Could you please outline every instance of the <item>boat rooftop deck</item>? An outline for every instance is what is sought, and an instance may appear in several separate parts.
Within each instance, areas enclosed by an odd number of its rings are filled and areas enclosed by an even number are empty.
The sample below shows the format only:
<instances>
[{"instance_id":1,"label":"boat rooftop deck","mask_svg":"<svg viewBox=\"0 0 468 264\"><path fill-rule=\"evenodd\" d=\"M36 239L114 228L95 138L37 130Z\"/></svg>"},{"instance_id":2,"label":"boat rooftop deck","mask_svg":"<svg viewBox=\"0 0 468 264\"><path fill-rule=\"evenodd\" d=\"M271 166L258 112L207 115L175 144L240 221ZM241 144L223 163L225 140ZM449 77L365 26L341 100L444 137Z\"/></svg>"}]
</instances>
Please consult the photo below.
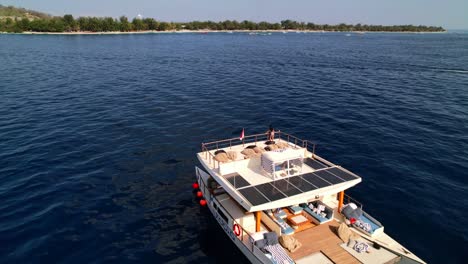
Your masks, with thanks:
<instances>
[{"instance_id":1,"label":"boat rooftop deck","mask_svg":"<svg viewBox=\"0 0 468 264\"><path fill-rule=\"evenodd\" d=\"M229 189L232 196L240 197L237 199L248 211L263 210L280 207L306 201L310 197L314 197L322 194L322 190L335 193L353 186L361 181L360 177L316 155L312 155L307 149L300 147L289 142L276 139L276 144L281 143L296 152L279 152L273 151L272 153L281 159L281 155L288 155L293 153L294 157L301 157L301 165L297 167L287 169L289 173L285 170L281 169L274 173L276 177L264 170L261 164L262 154L245 159L241 151L250 146L256 146L253 144L242 144L230 146L218 150L231 151L237 153L237 158L233 161L222 163L215 162L210 155L215 153L217 150L209 150L210 154L203 152L198 153L201 162L210 168L211 171L217 174L212 176L227 189ZM267 146L264 141L254 143L260 148ZM297 200L287 200L292 197ZM279 202L282 204L275 204L271 202Z\"/></svg>"}]
</instances>

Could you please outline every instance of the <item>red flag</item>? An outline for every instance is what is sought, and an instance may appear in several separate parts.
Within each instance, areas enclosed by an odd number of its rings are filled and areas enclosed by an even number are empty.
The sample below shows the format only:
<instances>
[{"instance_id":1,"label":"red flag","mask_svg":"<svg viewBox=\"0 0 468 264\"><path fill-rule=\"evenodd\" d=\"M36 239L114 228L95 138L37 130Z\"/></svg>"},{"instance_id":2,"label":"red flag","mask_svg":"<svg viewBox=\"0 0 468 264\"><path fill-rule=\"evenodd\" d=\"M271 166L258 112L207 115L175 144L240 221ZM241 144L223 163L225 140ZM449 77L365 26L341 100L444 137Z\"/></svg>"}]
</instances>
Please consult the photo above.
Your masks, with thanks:
<instances>
[{"instance_id":1,"label":"red flag","mask_svg":"<svg viewBox=\"0 0 468 264\"><path fill-rule=\"evenodd\" d=\"M244 139L244 128L243 128L239 139L242 140Z\"/></svg>"}]
</instances>

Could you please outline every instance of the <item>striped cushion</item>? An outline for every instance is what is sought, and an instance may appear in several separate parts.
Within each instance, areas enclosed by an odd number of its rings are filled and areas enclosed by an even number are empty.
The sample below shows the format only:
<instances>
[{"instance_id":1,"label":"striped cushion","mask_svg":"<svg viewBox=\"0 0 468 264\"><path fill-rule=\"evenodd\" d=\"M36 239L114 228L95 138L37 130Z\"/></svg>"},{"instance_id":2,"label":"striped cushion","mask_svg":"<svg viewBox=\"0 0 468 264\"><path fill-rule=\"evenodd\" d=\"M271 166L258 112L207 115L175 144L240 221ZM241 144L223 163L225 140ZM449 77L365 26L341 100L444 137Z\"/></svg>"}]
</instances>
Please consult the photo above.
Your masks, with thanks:
<instances>
[{"instance_id":1,"label":"striped cushion","mask_svg":"<svg viewBox=\"0 0 468 264\"><path fill-rule=\"evenodd\" d=\"M264 249L272 255L273 259L276 263L294 263L294 262L289 256L282 246L278 244L274 245L266 245Z\"/></svg>"}]
</instances>

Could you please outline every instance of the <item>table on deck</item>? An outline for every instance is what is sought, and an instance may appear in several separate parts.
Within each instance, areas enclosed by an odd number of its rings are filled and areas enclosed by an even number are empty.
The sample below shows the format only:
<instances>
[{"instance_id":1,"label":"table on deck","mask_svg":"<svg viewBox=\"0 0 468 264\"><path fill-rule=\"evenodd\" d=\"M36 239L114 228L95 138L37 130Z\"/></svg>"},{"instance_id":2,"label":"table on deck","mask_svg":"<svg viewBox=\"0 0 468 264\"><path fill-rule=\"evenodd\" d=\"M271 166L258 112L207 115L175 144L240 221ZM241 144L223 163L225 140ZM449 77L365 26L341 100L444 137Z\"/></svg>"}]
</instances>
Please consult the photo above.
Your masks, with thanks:
<instances>
[{"instance_id":1,"label":"table on deck","mask_svg":"<svg viewBox=\"0 0 468 264\"><path fill-rule=\"evenodd\" d=\"M298 226L303 225L308 223L309 221L306 217L301 214L297 215L292 215L287 218L293 225Z\"/></svg>"}]
</instances>

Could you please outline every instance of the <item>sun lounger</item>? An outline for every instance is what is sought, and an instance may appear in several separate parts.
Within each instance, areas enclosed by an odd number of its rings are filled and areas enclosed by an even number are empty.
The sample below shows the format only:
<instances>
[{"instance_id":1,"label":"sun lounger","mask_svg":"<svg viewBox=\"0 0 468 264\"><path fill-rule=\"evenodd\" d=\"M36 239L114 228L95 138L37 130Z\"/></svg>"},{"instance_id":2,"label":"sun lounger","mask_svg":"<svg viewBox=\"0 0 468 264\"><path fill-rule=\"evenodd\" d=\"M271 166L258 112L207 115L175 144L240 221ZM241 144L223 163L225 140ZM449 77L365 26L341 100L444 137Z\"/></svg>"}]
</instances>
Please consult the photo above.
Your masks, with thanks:
<instances>
[{"instance_id":1,"label":"sun lounger","mask_svg":"<svg viewBox=\"0 0 468 264\"><path fill-rule=\"evenodd\" d=\"M354 219L352 223L352 226L361 232L372 237L381 233L383 233L383 225L360 208L353 208L351 204L344 206L341 212L348 220Z\"/></svg>"},{"instance_id":2,"label":"sun lounger","mask_svg":"<svg viewBox=\"0 0 468 264\"><path fill-rule=\"evenodd\" d=\"M273 260L277 263L281 264L286 263L294 263L294 262L289 256L283 247L279 244L274 244L276 245L267 245L263 248L272 255Z\"/></svg>"},{"instance_id":3,"label":"sun lounger","mask_svg":"<svg viewBox=\"0 0 468 264\"><path fill-rule=\"evenodd\" d=\"M358 218L354 224L352 224L356 229L372 237L381 233L383 233L384 228L382 224L372 217L365 212L363 211L361 216Z\"/></svg>"}]
</instances>

